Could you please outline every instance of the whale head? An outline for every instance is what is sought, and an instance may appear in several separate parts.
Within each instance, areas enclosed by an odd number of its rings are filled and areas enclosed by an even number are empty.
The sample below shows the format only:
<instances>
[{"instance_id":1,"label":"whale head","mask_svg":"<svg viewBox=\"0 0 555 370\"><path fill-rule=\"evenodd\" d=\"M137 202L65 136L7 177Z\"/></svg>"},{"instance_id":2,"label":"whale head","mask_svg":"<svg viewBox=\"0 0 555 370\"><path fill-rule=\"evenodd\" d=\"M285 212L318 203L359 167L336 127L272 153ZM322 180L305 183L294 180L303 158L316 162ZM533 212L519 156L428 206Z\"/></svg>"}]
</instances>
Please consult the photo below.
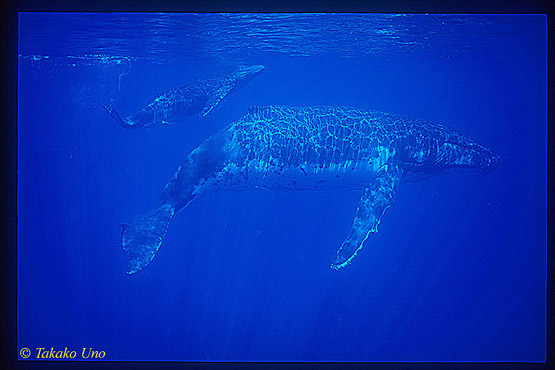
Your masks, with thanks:
<instances>
[{"instance_id":1,"label":"whale head","mask_svg":"<svg viewBox=\"0 0 555 370\"><path fill-rule=\"evenodd\" d=\"M252 65L250 66L244 66L240 67L236 73L238 80L240 80L241 84L245 84L261 73L266 68L262 65Z\"/></svg>"},{"instance_id":2,"label":"whale head","mask_svg":"<svg viewBox=\"0 0 555 370\"><path fill-rule=\"evenodd\" d=\"M250 75L254 76L260 73L265 69L264 65L253 65L249 66L243 66L238 69L238 74L239 74L246 75L244 76Z\"/></svg>"},{"instance_id":3,"label":"whale head","mask_svg":"<svg viewBox=\"0 0 555 370\"><path fill-rule=\"evenodd\" d=\"M502 164L501 157L496 154L489 149L481 145L474 142L460 142L456 143L450 142L444 142L440 149L438 155L435 159L435 164L443 167L460 168L473 168L478 170L482 173L488 173Z\"/></svg>"},{"instance_id":4,"label":"whale head","mask_svg":"<svg viewBox=\"0 0 555 370\"><path fill-rule=\"evenodd\" d=\"M232 90L237 90L243 87L251 81L255 77L261 73L266 68L262 65L252 65L248 66L242 66L237 69L235 73L230 76L232 81L233 81L233 85Z\"/></svg>"},{"instance_id":5,"label":"whale head","mask_svg":"<svg viewBox=\"0 0 555 370\"><path fill-rule=\"evenodd\" d=\"M486 148L486 152L482 154L482 161L479 168L481 173L485 174L489 173L494 169L503 165L503 162L500 156L494 153L490 150Z\"/></svg>"}]
</instances>

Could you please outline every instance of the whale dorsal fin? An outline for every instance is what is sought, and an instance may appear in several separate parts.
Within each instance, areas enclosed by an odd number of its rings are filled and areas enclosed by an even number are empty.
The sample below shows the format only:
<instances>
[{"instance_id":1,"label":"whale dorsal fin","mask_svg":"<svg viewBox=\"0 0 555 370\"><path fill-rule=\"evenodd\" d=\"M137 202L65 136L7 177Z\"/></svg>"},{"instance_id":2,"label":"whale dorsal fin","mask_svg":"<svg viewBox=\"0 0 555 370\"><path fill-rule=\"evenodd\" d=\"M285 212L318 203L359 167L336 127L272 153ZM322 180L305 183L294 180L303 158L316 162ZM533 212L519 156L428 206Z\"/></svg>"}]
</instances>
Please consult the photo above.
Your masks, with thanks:
<instances>
[{"instance_id":1,"label":"whale dorsal fin","mask_svg":"<svg viewBox=\"0 0 555 370\"><path fill-rule=\"evenodd\" d=\"M377 228L384 213L392 204L396 188L402 176L402 170L398 165L390 163L382 167L378 175L365 190L360 200L352 226L350 230L349 234L338 250L330 267L334 269L339 269L348 265L362 247L365 241L371 233L377 233Z\"/></svg>"},{"instance_id":2,"label":"whale dorsal fin","mask_svg":"<svg viewBox=\"0 0 555 370\"><path fill-rule=\"evenodd\" d=\"M235 84L225 84L218 89L214 91L212 95L208 100L199 115L201 118L204 117L211 112L212 109L231 91Z\"/></svg>"}]
</instances>

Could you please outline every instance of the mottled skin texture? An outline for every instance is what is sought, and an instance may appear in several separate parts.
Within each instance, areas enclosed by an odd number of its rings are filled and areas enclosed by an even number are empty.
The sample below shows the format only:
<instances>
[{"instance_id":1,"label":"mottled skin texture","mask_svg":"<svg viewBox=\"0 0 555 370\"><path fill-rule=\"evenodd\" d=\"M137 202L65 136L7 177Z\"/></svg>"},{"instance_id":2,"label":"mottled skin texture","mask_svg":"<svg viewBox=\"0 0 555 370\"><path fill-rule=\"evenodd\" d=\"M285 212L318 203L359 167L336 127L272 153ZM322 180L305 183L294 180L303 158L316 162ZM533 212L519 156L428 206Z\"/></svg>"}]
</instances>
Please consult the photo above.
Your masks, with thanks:
<instances>
[{"instance_id":1,"label":"mottled skin texture","mask_svg":"<svg viewBox=\"0 0 555 370\"><path fill-rule=\"evenodd\" d=\"M130 259L128 273L134 273L149 264L161 243L171 219L176 212L185 207L198 195L213 189L242 190L262 187L277 190L315 189L324 187L364 189L350 232L333 259L331 267L337 269L346 266L356 254L370 234L377 232L377 227L384 212L391 204L398 184L404 178L420 172L436 172L447 168L458 167L492 169L500 159L489 150L447 127L394 114L341 107L293 107L271 106L251 108L247 115L218 132L192 151L167 184L157 208L148 214L140 216L123 229L123 245Z\"/></svg>"},{"instance_id":2,"label":"mottled skin texture","mask_svg":"<svg viewBox=\"0 0 555 370\"><path fill-rule=\"evenodd\" d=\"M113 119L124 128L137 128L174 123L195 115L202 117L206 116L221 100L231 92L240 88L245 85L253 78L264 70L264 65L255 65L241 68L235 72L223 77L196 81L190 84L169 90L161 93L148 105L133 115L122 118L116 110L105 107Z\"/></svg>"}]
</instances>

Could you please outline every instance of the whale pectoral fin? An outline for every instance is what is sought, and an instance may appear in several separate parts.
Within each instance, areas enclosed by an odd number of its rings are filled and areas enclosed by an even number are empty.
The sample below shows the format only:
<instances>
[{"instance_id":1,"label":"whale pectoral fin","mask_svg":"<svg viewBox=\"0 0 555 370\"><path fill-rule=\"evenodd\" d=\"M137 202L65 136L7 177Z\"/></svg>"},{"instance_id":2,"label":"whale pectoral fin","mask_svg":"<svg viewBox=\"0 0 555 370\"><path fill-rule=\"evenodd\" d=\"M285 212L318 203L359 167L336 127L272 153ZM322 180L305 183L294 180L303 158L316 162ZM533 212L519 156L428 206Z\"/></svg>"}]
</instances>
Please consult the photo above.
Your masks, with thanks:
<instances>
[{"instance_id":1,"label":"whale pectoral fin","mask_svg":"<svg viewBox=\"0 0 555 370\"><path fill-rule=\"evenodd\" d=\"M216 90L208 100L201 112L199 114L200 118L204 117L211 112L212 109L231 91L234 85L225 85L220 88L221 89Z\"/></svg>"},{"instance_id":2,"label":"whale pectoral fin","mask_svg":"<svg viewBox=\"0 0 555 370\"><path fill-rule=\"evenodd\" d=\"M353 223L348 236L338 250L334 258L330 267L337 270L348 265L362 247L365 241L371 233L377 233L377 228L384 213L392 204L396 188L402 176L402 170L398 165L392 164L387 164L381 169L379 174L366 189L360 200Z\"/></svg>"},{"instance_id":3,"label":"whale pectoral fin","mask_svg":"<svg viewBox=\"0 0 555 370\"><path fill-rule=\"evenodd\" d=\"M163 204L154 210L146 214L138 216L129 223L121 224L122 228L122 246L129 260L127 271L128 274L133 274L147 266L152 260L160 247L174 213L173 207L168 204Z\"/></svg>"}]
</instances>

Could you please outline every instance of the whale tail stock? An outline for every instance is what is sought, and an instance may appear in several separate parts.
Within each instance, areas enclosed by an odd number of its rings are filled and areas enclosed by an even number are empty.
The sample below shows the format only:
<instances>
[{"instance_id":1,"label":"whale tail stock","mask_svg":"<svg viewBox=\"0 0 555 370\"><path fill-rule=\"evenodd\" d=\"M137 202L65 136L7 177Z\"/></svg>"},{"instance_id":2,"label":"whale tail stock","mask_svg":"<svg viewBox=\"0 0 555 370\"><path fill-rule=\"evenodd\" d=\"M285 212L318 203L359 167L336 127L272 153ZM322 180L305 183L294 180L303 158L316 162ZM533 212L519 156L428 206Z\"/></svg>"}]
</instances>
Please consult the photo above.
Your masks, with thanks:
<instances>
[{"instance_id":1,"label":"whale tail stock","mask_svg":"<svg viewBox=\"0 0 555 370\"><path fill-rule=\"evenodd\" d=\"M225 173L224 169L228 162L229 156L228 143L230 139L229 129L222 129L191 152L166 185L156 208L149 212L136 217L126 224L122 224L122 246L129 260L127 274L133 274L141 270L151 262L161 245L174 214L184 208L192 202L194 198L205 191L209 190L214 186L207 186L218 183L217 177Z\"/></svg>"},{"instance_id":2,"label":"whale tail stock","mask_svg":"<svg viewBox=\"0 0 555 370\"><path fill-rule=\"evenodd\" d=\"M127 270L127 274L133 274L139 271L145 267L151 262L161 245L163 239L167 232L171 220L175 212L174 207L168 203L163 203L154 210L142 215L136 217L128 223L121 224L122 228L122 242L123 248L129 260Z\"/></svg>"},{"instance_id":3,"label":"whale tail stock","mask_svg":"<svg viewBox=\"0 0 555 370\"><path fill-rule=\"evenodd\" d=\"M126 124L120 116L118 112L114 109L109 108L108 106L104 105L104 109L109 113L111 118L115 120L121 126L125 128L133 127L131 126L133 125Z\"/></svg>"},{"instance_id":4,"label":"whale tail stock","mask_svg":"<svg viewBox=\"0 0 555 370\"><path fill-rule=\"evenodd\" d=\"M109 106L104 105L103 108L109 113L111 118L115 120L118 124L124 128L137 128L141 126L134 124L136 123L132 121L127 118L126 119L122 119L119 114L116 110L108 107Z\"/></svg>"}]
</instances>

